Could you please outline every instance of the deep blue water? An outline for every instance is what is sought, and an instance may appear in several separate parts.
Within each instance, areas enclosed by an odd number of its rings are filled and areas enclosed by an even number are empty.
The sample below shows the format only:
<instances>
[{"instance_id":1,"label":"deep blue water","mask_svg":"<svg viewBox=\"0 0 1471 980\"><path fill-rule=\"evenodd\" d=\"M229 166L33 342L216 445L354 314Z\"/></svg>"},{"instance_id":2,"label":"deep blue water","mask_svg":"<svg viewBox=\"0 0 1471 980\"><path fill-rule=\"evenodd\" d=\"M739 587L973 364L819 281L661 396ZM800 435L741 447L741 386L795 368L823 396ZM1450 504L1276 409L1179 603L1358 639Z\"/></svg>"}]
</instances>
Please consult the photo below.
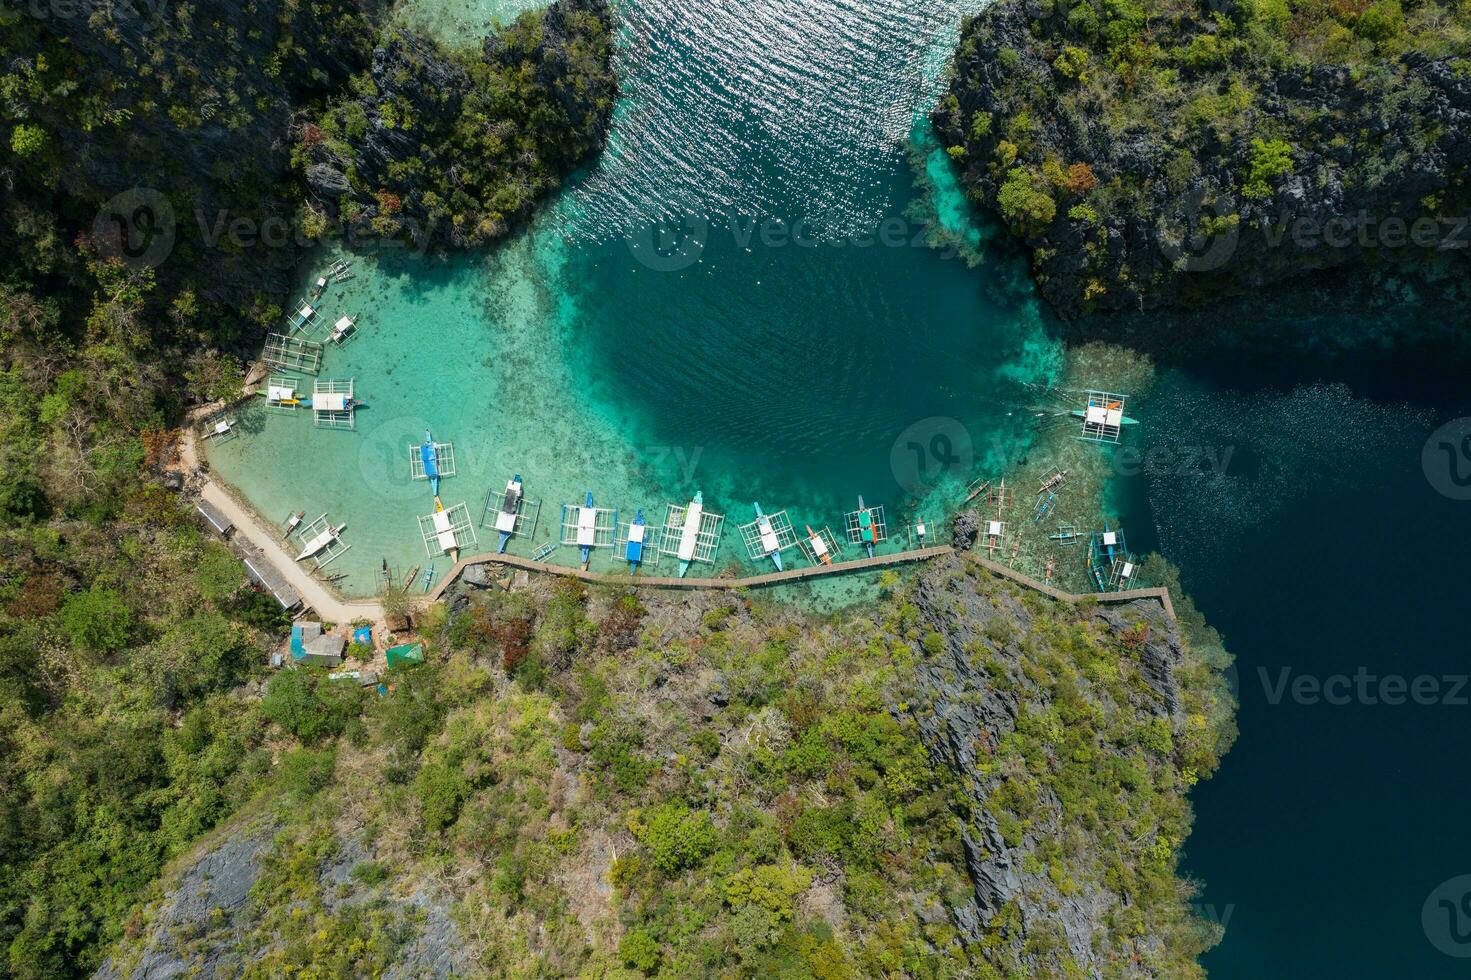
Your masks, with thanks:
<instances>
[{"instance_id":1,"label":"deep blue water","mask_svg":"<svg viewBox=\"0 0 1471 980\"><path fill-rule=\"evenodd\" d=\"M1427 470L1421 454L1432 429L1471 412L1453 350L1382 353L1348 360L1247 350L1194 358L1167 373L1152 398L1145 446L1203 445L1234 452L1223 481L1159 465L1158 472L1125 482L1135 545L1147 534L1182 568L1185 587L1236 656L1240 738L1217 775L1194 791L1197 825L1186 846L1186 870L1202 881L1201 909L1226 925L1226 940L1203 961L1213 977L1465 977L1471 962L1440 951L1471 952L1452 938L1450 911L1436 906L1427 932L1421 909L1438 885L1471 871L1471 852L1462 817L1471 801L1471 691L1462 680L1471 668L1465 637L1466 558L1471 552L1471 504L1442 495L1450 462L1442 454ZM1303 323L1308 336L1367 330L1394 318L1402 328L1446 316L1447 308L1395 306L1365 313L1361 296L1316 296L1302 286L1287 309L1266 302L1245 314ZM1391 677L1422 678L1422 704L1398 690ZM1239 305L1216 314L1217 330L1241 321ZM1471 931L1471 918L1459 913L1458 929ZM1319 684L1293 696L1291 683Z\"/></svg>"},{"instance_id":2,"label":"deep blue water","mask_svg":"<svg viewBox=\"0 0 1471 980\"><path fill-rule=\"evenodd\" d=\"M631 0L620 5L623 97L608 151L524 237L485 261L458 261L424 289L421 273L393 269L361 276L360 292L378 320L338 362L377 386L359 443L276 425L240 449L232 477L277 516L304 505L317 480L273 464L304 445L343 456L332 504L351 499L356 560L370 579L381 555L419 562L414 523L425 496L407 477L403 450L427 424L451 433L464 451L454 499L476 500L514 467L554 506L592 483L623 507L673 499L697 483L734 514L759 495L813 515L834 514L858 491L901 501L907 489L890 453L906 428L950 418L997 460L1016 447L1017 381L1047 374L1047 323L1012 256L978 236L989 261L974 270L925 248L836 246L911 213L911 130L941 89L937 79L961 18L981 0L766 0L735 5ZM1259 669L1276 681L1283 666L1321 682L1354 672L1439 677L1471 670L1460 618L1471 545L1471 505L1436 493L1420 455L1431 430L1471 411L1458 366L1437 352L1404 352L1385 327L1400 321L1466 322L1462 306L1403 306L1386 287L1368 307L1351 291L1298 288L1257 303L1194 316L1153 315L1091 326L1156 349L1163 376L1140 408L1139 444L1156 462L1117 486L1133 548L1157 548L1181 567L1185 586L1238 658L1241 737L1218 774L1193 792L1198 825L1186 845L1186 870L1203 881L1202 906L1226 923L1226 939L1205 961L1216 978L1464 976L1471 961L1445 955L1450 913L1423 928L1420 911L1440 883L1471 872L1471 848L1462 829L1471 710L1463 705L1270 703ZM656 224L710 221L697 257L676 269L650 266ZM741 241L730 219L806 224L818 247ZM1328 343L1288 343L1288 334L1320 339L1374 328L1378 353L1353 360L1324 356ZM1175 334L1233 336L1255 325L1256 342L1202 352ZM428 402L386 376L449 379ZM700 455L692 467L657 463L669 446ZM1225 469L1220 479L1194 461L1202 447ZM421 322L435 325L432 343L409 337ZM398 366L382 366L376 342L391 346Z\"/></svg>"}]
</instances>

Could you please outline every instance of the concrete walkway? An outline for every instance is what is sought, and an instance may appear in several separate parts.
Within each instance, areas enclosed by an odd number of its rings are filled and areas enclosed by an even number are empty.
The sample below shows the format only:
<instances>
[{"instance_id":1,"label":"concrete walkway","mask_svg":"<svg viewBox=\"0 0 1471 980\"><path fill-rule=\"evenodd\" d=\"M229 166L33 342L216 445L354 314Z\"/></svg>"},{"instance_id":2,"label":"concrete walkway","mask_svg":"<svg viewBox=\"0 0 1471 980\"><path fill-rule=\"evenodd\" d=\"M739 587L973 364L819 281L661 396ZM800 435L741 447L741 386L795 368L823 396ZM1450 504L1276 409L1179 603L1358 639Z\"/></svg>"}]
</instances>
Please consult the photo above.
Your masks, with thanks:
<instances>
[{"instance_id":1,"label":"concrete walkway","mask_svg":"<svg viewBox=\"0 0 1471 980\"><path fill-rule=\"evenodd\" d=\"M216 483L203 476L205 481L200 493L201 498L216 507L235 524L235 534L253 544L301 596L305 605L310 607L324 620L341 624L362 618L377 623L385 617L381 604L373 600L345 600L335 595L325 584L318 580L286 550L276 533L261 526L256 516Z\"/></svg>"},{"instance_id":2,"label":"concrete walkway","mask_svg":"<svg viewBox=\"0 0 1471 980\"><path fill-rule=\"evenodd\" d=\"M675 590L732 590L763 587L932 559L958 553L951 546L939 546L918 550L836 563L831 566L815 566L742 578L720 579L633 576L598 573L552 565L512 555L486 554L463 559L443 577L427 597L432 601L440 599L468 567L475 565L495 565L544 574L566 576L593 583ZM1169 619L1174 620L1175 614L1169 591L1163 587L1100 593L1073 594L1049 585L1008 567L975 554L961 553L962 558L1002 577L1061 601L1074 603L1089 599L1105 604L1117 604L1142 599L1154 599L1160 602Z\"/></svg>"},{"instance_id":3,"label":"concrete walkway","mask_svg":"<svg viewBox=\"0 0 1471 980\"><path fill-rule=\"evenodd\" d=\"M193 481L201 499L214 506L235 525L235 536L250 543L301 596L304 604L326 621L342 624L362 618L378 624L384 619L384 609L376 600L345 600L312 575L307 567L295 561L277 530L263 523L251 509L243 505L226 489L200 468L199 452L192 417L183 429L180 444L180 463L186 478ZM217 406L208 406L204 412L217 410Z\"/></svg>"}]
</instances>

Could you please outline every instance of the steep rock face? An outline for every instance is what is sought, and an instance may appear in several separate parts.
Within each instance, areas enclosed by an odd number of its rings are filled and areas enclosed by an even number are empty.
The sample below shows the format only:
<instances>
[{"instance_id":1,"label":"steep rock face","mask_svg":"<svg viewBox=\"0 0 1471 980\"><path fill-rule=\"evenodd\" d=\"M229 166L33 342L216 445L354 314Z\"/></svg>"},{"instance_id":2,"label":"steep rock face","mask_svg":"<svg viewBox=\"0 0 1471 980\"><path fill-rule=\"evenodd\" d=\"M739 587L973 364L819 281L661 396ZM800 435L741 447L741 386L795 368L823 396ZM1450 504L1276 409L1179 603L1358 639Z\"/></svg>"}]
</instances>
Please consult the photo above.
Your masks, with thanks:
<instances>
[{"instance_id":1,"label":"steep rock face","mask_svg":"<svg viewBox=\"0 0 1471 980\"><path fill-rule=\"evenodd\" d=\"M982 584L945 562L925 573L913 596L922 626L943 639L926 651L918 668L914 712L927 748L959 775L973 816L961 833L967 868L975 887L971 907L959 909L955 917L969 942L1000 936L1020 964L1037 969L1044 961L1028 958L1026 937L1050 933L1065 945L1072 960L1090 976L1105 975L1120 962L1106 952L1118 914L1132 902L1091 865L1132 860L1115 840L1077 838L1077 818L1059 796L1059 785L1030 770L1019 772L1005 751L1008 741L1035 738L1025 719L1049 718L1064 699L1081 698L1103 713L1128 718L1128 727L1145 728L1157 719L1175 730L1186 725L1177 673L1185 659L1180 638L1158 603L1145 600L1086 613L1072 630L1127 649L1127 669L1136 680L1122 704L1102 685L1051 684L1060 674L1058 666L1036 656L1046 622L1035 607L1008 589ZM1121 763L1136 752L1128 737L1114 740L1099 727L1100 771ZM998 804L1019 783L1037 798L1020 821L1013 820L1014 803ZM1138 951L1160 952L1161 935L1153 932L1137 941ZM1058 852L1056 843L1071 838L1082 845L1077 853ZM1171 764L1165 752L1148 764L1166 770Z\"/></svg>"},{"instance_id":2,"label":"steep rock face","mask_svg":"<svg viewBox=\"0 0 1471 980\"><path fill-rule=\"evenodd\" d=\"M1141 70L1164 79L1143 95L1113 76L1111 91L1095 86L1106 56L1080 31L1079 7L1036 0L1000 0L966 25L949 93L932 117L976 202L1000 212L1029 251L1040 292L1063 315L1175 305L1245 292L1298 275L1363 259L1435 254L1464 263L1471 232L1466 226L1467 169L1471 162L1471 76L1463 59L1430 57L1412 52L1368 66L1275 64L1254 56L1203 8L1186 18L1159 17L1149 37L1156 58ZM1225 4L1220 16L1244 19L1240 5ZM1069 169L1084 163L1090 175Z\"/></svg>"},{"instance_id":3,"label":"steep rock face","mask_svg":"<svg viewBox=\"0 0 1471 980\"><path fill-rule=\"evenodd\" d=\"M188 865L146 916L148 924L125 962L110 958L95 974L96 980L152 980L190 976L236 976L276 945L268 927L261 931L270 911L254 893L271 872L272 859L279 860L289 844L273 843L278 829L267 824L243 827ZM427 884L413 889L406 897L385 894L378 886L362 882L353 870L372 863L374 852L356 837L346 836L335 841L325 859L314 866L312 885L294 893L304 911L308 906L306 891L320 891L319 902L325 915L341 914L352 908L369 906L387 910L392 920L408 926L394 937L393 957L383 975L391 980L442 978L467 975L471 967L445 897Z\"/></svg>"},{"instance_id":4,"label":"steep rock face","mask_svg":"<svg viewBox=\"0 0 1471 980\"><path fill-rule=\"evenodd\" d=\"M54 15L56 5L27 5L3 47L42 59L23 68L40 93L58 73L76 87L53 88L24 109L25 123L46 133L44 148L15 167L6 203L6 233L17 228L27 252L44 250L36 223L56 224L57 242L90 239L99 252L151 267L167 292L187 287L200 299L238 312L285 291L300 248L290 230L297 206L280 184L289 171L289 124L294 105L336 89L364 65L383 3L343 0L298 5L275 0L206 0L185 5L109 4L88 17L77 6L74 16ZM228 234L231 222L242 222L249 238ZM98 210L127 193L115 215ZM167 246L142 255L150 241L165 241ZM74 261L72 254L58 252L58 264Z\"/></svg>"},{"instance_id":5,"label":"steep rock face","mask_svg":"<svg viewBox=\"0 0 1471 980\"><path fill-rule=\"evenodd\" d=\"M472 246L502 237L529 215L539 197L557 186L562 176L603 145L617 91L611 67L611 13L605 0L559 0L543 12L530 12L504 31L486 38L479 56L447 50L414 33L396 30L373 54L369 75L354 86L357 94L298 127L298 160L317 208L355 233L401 239L418 246Z\"/></svg>"}]
</instances>

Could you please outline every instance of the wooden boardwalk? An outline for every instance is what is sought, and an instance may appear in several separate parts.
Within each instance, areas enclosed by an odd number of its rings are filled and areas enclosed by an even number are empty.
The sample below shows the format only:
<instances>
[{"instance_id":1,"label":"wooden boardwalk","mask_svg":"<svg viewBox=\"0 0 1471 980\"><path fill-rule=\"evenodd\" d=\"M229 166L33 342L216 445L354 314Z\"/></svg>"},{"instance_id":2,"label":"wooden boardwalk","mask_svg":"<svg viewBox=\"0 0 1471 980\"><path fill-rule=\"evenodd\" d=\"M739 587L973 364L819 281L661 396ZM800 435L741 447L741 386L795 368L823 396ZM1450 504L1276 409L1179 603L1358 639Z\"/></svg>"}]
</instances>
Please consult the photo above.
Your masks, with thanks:
<instances>
[{"instance_id":1,"label":"wooden boardwalk","mask_svg":"<svg viewBox=\"0 0 1471 980\"><path fill-rule=\"evenodd\" d=\"M874 569L926 560L955 552L947 545L845 562L794 569L741 578L687 578L609 574L584 571L579 568L568 568L506 554L485 554L462 559L427 596L436 601L468 566L480 564L494 564L547 574L573 577L586 582L670 589L707 590L730 590L762 587L802 581L837 574Z\"/></svg>"},{"instance_id":2,"label":"wooden boardwalk","mask_svg":"<svg viewBox=\"0 0 1471 980\"><path fill-rule=\"evenodd\" d=\"M497 565L555 576L571 576L586 582L665 589L724 590L759 588L930 560L957 553L951 546L939 546L874 557L731 579L631 576L588 572L505 554L482 554L460 560L424 598L438 602L469 566L476 565ZM254 543L256 551L298 591L306 604L324 618L345 623L360 618L379 621L384 617L380 603L374 599L346 600L295 562L279 542L279 533L219 484L201 473L192 425L184 430L181 451L184 472L204 478L200 496L235 523L237 535ZM1138 589L1119 592L1074 594L1059 589L975 553L962 553L963 558L1018 584L1061 601L1077 602L1089 599L1112 605L1142 599L1158 599L1170 620L1176 619L1169 591L1163 588Z\"/></svg>"},{"instance_id":3,"label":"wooden boardwalk","mask_svg":"<svg viewBox=\"0 0 1471 980\"><path fill-rule=\"evenodd\" d=\"M958 553L952 546L938 546L893 554L771 573L748 577L723 579L617 575L585 571L506 554L484 554L461 559L426 597L437 602L469 566L476 565L496 565L556 576L569 576L585 582L650 588L700 590L733 590L765 587L928 560ZM1000 576L1061 601L1076 603L1089 598L1100 603L1115 604L1142 599L1158 599L1170 621L1176 618L1168 589L1162 588L1139 589L1116 592L1075 594L1063 591L1001 564L974 554L963 554L964 558Z\"/></svg>"}]
</instances>

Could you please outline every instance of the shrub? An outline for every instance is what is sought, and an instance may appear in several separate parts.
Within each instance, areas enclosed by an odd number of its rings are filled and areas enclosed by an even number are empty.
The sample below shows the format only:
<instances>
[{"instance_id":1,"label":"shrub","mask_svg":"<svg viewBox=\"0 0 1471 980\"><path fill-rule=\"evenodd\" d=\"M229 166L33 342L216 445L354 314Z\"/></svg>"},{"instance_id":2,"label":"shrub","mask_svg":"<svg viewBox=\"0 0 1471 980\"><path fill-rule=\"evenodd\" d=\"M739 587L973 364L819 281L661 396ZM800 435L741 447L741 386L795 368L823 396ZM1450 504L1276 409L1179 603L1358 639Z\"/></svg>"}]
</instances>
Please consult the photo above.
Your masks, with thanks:
<instances>
[{"instance_id":1,"label":"shrub","mask_svg":"<svg viewBox=\"0 0 1471 980\"><path fill-rule=\"evenodd\" d=\"M362 699L361 689L357 685L326 681L303 669L288 669L277 673L270 681L261 704L262 715L304 742L315 742L341 734L358 714Z\"/></svg>"},{"instance_id":2,"label":"shrub","mask_svg":"<svg viewBox=\"0 0 1471 980\"><path fill-rule=\"evenodd\" d=\"M120 650L126 643L131 627L131 615L121 596L117 591L94 584L88 591L73 594L64 601L61 612L62 629L75 647L89 652L106 654Z\"/></svg>"},{"instance_id":3,"label":"shrub","mask_svg":"<svg viewBox=\"0 0 1471 980\"><path fill-rule=\"evenodd\" d=\"M302 748L289 751L282 757L280 769L281 785L286 792L304 797L313 795L325 787L331 780L335 763L335 751L331 749L319 751Z\"/></svg>"},{"instance_id":4,"label":"shrub","mask_svg":"<svg viewBox=\"0 0 1471 980\"><path fill-rule=\"evenodd\" d=\"M1087 82L1087 67L1090 55L1086 49L1068 44L1053 61L1054 68L1064 77L1074 81Z\"/></svg>"},{"instance_id":5,"label":"shrub","mask_svg":"<svg viewBox=\"0 0 1471 980\"><path fill-rule=\"evenodd\" d=\"M649 933L641 929L634 929L625 934L619 944L619 956L623 963L646 974L653 973L659 962L659 944Z\"/></svg>"},{"instance_id":6,"label":"shrub","mask_svg":"<svg viewBox=\"0 0 1471 980\"><path fill-rule=\"evenodd\" d=\"M1057 205L1046 191L1044 183L1023 167L1014 167L1008 171L1004 182L998 193L997 204L1004 219L1015 229L1024 233L1038 233L1054 219Z\"/></svg>"},{"instance_id":7,"label":"shrub","mask_svg":"<svg viewBox=\"0 0 1471 980\"><path fill-rule=\"evenodd\" d=\"M799 865L786 865L765 864L754 868L743 868L726 878L723 888L725 901L734 909L738 910L749 905L757 906L767 913L774 922L787 922L793 919L795 899L812 884L813 872Z\"/></svg>"},{"instance_id":8,"label":"shrub","mask_svg":"<svg viewBox=\"0 0 1471 980\"><path fill-rule=\"evenodd\" d=\"M1272 182L1291 171L1293 166L1291 145L1279 140L1264 141L1260 139L1253 139L1247 177L1241 193L1250 198L1266 198L1272 193Z\"/></svg>"},{"instance_id":9,"label":"shrub","mask_svg":"<svg viewBox=\"0 0 1471 980\"><path fill-rule=\"evenodd\" d=\"M16 126L11 134L10 145L12 151L19 157L26 157L36 155L44 149L48 141L48 133L38 125L23 123Z\"/></svg>"},{"instance_id":10,"label":"shrub","mask_svg":"<svg viewBox=\"0 0 1471 980\"><path fill-rule=\"evenodd\" d=\"M1380 44L1398 37L1404 32L1405 24L1404 12L1399 0L1380 0L1362 12L1354 26L1354 33L1376 44Z\"/></svg>"},{"instance_id":11,"label":"shrub","mask_svg":"<svg viewBox=\"0 0 1471 980\"><path fill-rule=\"evenodd\" d=\"M434 759L422 768L416 780L416 789L420 801L422 820L427 831L438 832L452 825L458 818L462 805L468 797L470 788L464 775L462 761L456 752L442 758Z\"/></svg>"},{"instance_id":12,"label":"shrub","mask_svg":"<svg viewBox=\"0 0 1471 980\"><path fill-rule=\"evenodd\" d=\"M630 815L629 826L635 838L649 851L654 867L668 876L699 864L714 851L718 834L707 811L693 811L682 802L670 801L653 810L645 822L639 810Z\"/></svg>"},{"instance_id":13,"label":"shrub","mask_svg":"<svg viewBox=\"0 0 1471 980\"><path fill-rule=\"evenodd\" d=\"M204 550L195 568L194 574L196 586L204 598L212 602L220 602L234 594L246 581L246 573L243 563L226 549L210 543Z\"/></svg>"}]
</instances>

